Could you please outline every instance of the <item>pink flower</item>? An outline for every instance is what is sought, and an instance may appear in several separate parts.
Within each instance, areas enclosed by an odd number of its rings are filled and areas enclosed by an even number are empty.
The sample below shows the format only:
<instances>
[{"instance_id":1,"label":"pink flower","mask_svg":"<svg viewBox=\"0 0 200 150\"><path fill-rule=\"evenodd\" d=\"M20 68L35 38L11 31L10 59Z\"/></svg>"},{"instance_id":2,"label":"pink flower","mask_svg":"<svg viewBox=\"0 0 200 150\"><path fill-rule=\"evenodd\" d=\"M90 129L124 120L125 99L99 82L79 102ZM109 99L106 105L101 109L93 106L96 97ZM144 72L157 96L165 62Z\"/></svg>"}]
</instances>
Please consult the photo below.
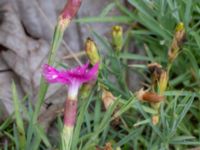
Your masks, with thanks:
<instances>
[{"instance_id":1,"label":"pink flower","mask_svg":"<svg viewBox=\"0 0 200 150\"><path fill-rule=\"evenodd\" d=\"M73 99L77 97L79 87L84 83L85 83L93 79L94 81L97 77L97 76L99 64L97 62L91 69L87 68L89 67L89 63L84 64L86 65L76 67L76 68L71 69L67 70L60 70L60 71L46 64L43 67L43 75L47 82L48 81L50 83L59 83L63 84L68 85L68 96Z\"/></svg>"}]
</instances>

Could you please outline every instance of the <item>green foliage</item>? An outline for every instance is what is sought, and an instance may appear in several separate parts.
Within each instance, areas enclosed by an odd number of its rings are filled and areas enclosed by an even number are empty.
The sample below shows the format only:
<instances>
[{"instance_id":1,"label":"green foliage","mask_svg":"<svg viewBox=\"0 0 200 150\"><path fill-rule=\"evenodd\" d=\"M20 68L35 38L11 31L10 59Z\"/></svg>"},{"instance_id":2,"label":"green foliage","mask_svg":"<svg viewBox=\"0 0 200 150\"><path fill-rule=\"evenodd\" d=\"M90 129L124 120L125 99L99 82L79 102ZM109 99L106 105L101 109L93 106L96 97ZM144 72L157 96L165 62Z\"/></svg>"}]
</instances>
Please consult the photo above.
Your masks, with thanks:
<instances>
[{"instance_id":1,"label":"green foliage","mask_svg":"<svg viewBox=\"0 0 200 150\"><path fill-rule=\"evenodd\" d=\"M17 131L16 128L14 128L17 135L16 136L16 141L15 140L16 144L19 140L19 149L24 149L25 147L26 140L25 137L25 133L23 119L21 115L21 111L20 108L23 108L20 102L17 94L17 90L14 81L12 84L12 89L14 109L15 110L14 114L15 114L16 121ZM19 136L19 139L17 139L18 138L17 136ZM17 143L16 145L18 145Z\"/></svg>"}]
</instances>

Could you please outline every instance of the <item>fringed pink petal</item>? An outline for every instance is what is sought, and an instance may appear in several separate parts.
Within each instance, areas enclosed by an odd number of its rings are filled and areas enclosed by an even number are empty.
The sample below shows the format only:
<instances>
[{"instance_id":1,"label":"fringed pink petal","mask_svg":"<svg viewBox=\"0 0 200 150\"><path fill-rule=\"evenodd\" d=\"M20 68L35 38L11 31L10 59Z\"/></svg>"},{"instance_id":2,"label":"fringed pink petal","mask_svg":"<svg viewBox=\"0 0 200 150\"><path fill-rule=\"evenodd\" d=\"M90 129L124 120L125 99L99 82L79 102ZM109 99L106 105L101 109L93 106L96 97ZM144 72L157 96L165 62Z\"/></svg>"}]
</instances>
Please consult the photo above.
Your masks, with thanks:
<instances>
[{"instance_id":1,"label":"fringed pink petal","mask_svg":"<svg viewBox=\"0 0 200 150\"><path fill-rule=\"evenodd\" d=\"M46 81L47 79L47 82L52 83L56 83L69 84L70 82L67 76L64 76L63 73L50 66L47 64L46 63L43 67L43 75Z\"/></svg>"},{"instance_id":2,"label":"fringed pink petal","mask_svg":"<svg viewBox=\"0 0 200 150\"><path fill-rule=\"evenodd\" d=\"M82 83L83 83L87 82L91 80L96 80L98 73L99 67L99 63L96 63L91 69L86 72L88 73L85 73L84 78L83 76Z\"/></svg>"},{"instance_id":3,"label":"fringed pink petal","mask_svg":"<svg viewBox=\"0 0 200 150\"><path fill-rule=\"evenodd\" d=\"M88 68L89 64L90 63L87 63L81 66L79 66L69 70L70 71L66 71L66 74L77 75L84 75Z\"/></svg>"},{"instance_id":4,"label":"fringed pink petal","mask_svg":"<svg viewBox=\"0 0 200 150\"><path fill-rule=\"evenodd\" d=\"M97 78L98 73L99 63L95 64L91 69L87 68L89 67L89 63L84 64L86 65L76 67L76 68L68 70L63 71L59 71L52 67L48 65L44 65L43 70L43 74L46 80L51 83L57 83L70 84L72 86L71 84L75 83L79 85L81 85L81 84L89 81L93 79L93 80Z\"/></svg>"},{"instance_id":5,"label":"fringed pink petal","mask_svg":"<svg viewBox=\"0 0 200 150\"><path fill-rule=\"evenodd\" d=\"M85 74L88 70L89 62L88 62L79 68L77 68L77 71L81 74Z\"/></svg>"}]
</instances>

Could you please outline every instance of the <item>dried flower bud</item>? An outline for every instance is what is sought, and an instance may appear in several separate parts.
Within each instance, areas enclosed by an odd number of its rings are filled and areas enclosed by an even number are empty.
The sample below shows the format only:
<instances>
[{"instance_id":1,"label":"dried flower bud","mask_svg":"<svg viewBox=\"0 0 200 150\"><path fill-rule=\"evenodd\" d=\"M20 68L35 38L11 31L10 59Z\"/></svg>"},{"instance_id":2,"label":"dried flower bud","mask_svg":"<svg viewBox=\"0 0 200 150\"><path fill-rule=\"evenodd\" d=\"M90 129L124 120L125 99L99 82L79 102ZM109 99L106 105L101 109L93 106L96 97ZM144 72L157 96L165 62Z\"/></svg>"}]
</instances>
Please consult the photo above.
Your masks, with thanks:
<instances>
[{"instance_id":1,"label":"dried flower bud","mask_svg":"<svg viewBox=\"0 0 200 150\"><path fill-rule=\"evenodd\" d=\"M116 99L111 92L104 90L103 91L102 95L102 99L105 109L107 110L109 107L110 106L113 104L115 99Z\"/></svg>"},{"instance_id":2,"label":"dried flower bud","mask_svg":"<svg viewBox=\"0 0 200 150\"><path fill-rule=\"evenodd\" d=\"M106 110L108 110L110 106L112 106L114 102L116 99L115 95L114 97L112 93L104 89L103 88L102 97L103 104ZM118 112L120 110L117 108L116 107L112 115L113 119L111 123L112 127L114 127L118 126L121 122L120 116Z\"/></svg>"},{"instance_id":3,"label":"dried flower bud","mask_svg":"<svg viewBox=\"0 0 200 150\"><path fill-rule=\"evenodd\" d=\"M113 119L111 123L112 128L116 128L117 129L121 123L122 121L119 114L119 109L116 109L113 114Z\"/></svg>"},{"instance_id":4,"label":"dried flower bud","mask_svg":"<svg viewBox=\"0 0 200 150\"><path fill-rule=\"evenodd\" d=\"M87 38L87 40L85 44L85 51L89 59L91 64L93 65L99 62L100 60L100 58L98 50L95 43L91 38Z\"/></svg>"},{"instance_id":5,"label":"dried flower bud","mask_svg":"<svg viewBox=\"0 0 200 150\"><path fill-rule=\"evenodd\" d=\"M149 70L151 74L153 79L153 83L154 83L160 79L160 77L162 70L162 66L160 64L156 63L152 63L147 65Z\"/></svg>"},{"instance_id":6,"label":"dried flower bud","mask_svg":"<svg viewBox=\"0 0 200 150\"><path fill-rule=\"evenodd\" d=\"M96 150L113 150L112 145L112 143L111 142L107 142L103 148L101 148L97 145L95 149ZM116 150L121 150L120 147L116 147Z\"/></svg>"},{"instance_id":7,"label":"dried flower bud","mask_svg":"<svg viewBox=\"0 0 200 150\"><path fill-rule=\"evenodd\" d=\"M163 94L167 87L168 81L168 75L166 71L162 70L162 72L160 76L159 83L158 81L159 93L162 94Z\"/></svg>"},{"instance_id":8,"label":"dried flower bud","mask_svg":"<svg viewBox=\"0 0 200 150\"><path fill-rule=\"evenodd\" d=\"M177 56L180 49L181 45L183 42L185 38L185 28L183 23L181 21L177 26L176 28L174 37L171 45L169 50L168 51L168 56L171 63Z\"/></svg>"},{"instance_id":9,"label":"dried flower bud","mask_svg":"<svg viewBox=\"0 0 200 150\"><path fill-rule=\"evenodd\" d=\"M156 103L160 102L164 100L164 96L158 95L157 93L145 91L142 89L140 89L136 94L137 98L140 100L152 103Z\"/></svg>"},{"instance_id":10,"label":"dried flower bud","mask_svg":"<svg viewBox=\"0 0 200 150\"><path fill-rule=\"evenodd\" d=\"M112 29L112 43L116 51L116 52L120 52L122 48L123 44L123 28L120 26L113 26Z\"/></svg>"},{"instance_id":11,"label":"dried flower bud","mask_svg":"<svg viewBox=\"0 0 200 150\"><path fill-rule=\"evenodd\" d=\"M113 150L112 145L109 141L108 144L107 142L104 148L104 150Z\"/></svg>"},{"instance_id":12,"label":"dried flower bud","mask_svg":"<svg viewBox=\"0 0 200 150\"><path fill-rule=\"evenodd\" d=\"M158 124L159 120L159 116L157 115L153 116L152 116L151 120L152 118L152 124L154 125Z\"/></svg>"}]
</instances>

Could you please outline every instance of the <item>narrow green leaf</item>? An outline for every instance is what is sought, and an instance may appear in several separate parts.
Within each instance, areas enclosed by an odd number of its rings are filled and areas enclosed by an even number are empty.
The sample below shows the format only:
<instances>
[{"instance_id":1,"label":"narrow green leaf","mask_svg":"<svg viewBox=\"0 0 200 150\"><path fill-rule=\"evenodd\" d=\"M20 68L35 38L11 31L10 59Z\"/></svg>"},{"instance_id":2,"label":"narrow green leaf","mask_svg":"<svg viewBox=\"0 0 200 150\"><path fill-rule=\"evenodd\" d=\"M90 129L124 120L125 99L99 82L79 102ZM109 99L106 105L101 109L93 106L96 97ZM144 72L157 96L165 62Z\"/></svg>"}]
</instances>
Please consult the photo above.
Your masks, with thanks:
<instances>
[{"instance_id":1,"label":"narrow green leaf","mask_svg":"<svg viewBox=\"0 0 200 150\"><path fill-rule=\"evenodd\" d=\"M148 57L140 55L129 53L120 53L119 56L120 58L125 59L138 60L145 61L149 61L152 60Z\"/></svg>"},{"instance_id":2,"label":"narrow green leaf","mask_svg":"<svg viewBox=\"0 0 200 150\"><path fill-rule=\"evenodd\" d=\"M131 18L130 18L126 16L114 16L110 17L87 17L75 20L75 22L82 23L88 23L99 22L103 23L104 22L108 22L123 23L129 23L131 22Z\"/></svg>"},{"instance_id":3,"label":"narrow green leaf","mask_svg":"<svg viewBox=\"0 0 200 150\"><path fill-rule=\"evenodd\" d=\"M104 17L115 7L115 3L114 2L109 4L102 10L102 11L100 15L98 16L100 17Z\"/></svg>"},{"instance_id":4,"label":"narrow green leaf","mask_svg":"<svg viewBox=\"0 0 200 150\"><path fill-rule=\"evenodd\" d=\"M17 128L19 135L19 143L20 141L19 145L20 149L24 149L25 147L26 140L25 136L25 132L24 128L23 119L21 115L21 111L23 111L19 108L22 108L20 101L18 97L17 91L14 81L12 83L12 95L14 106L15 116L16 120Z\"/></svg>"},{"instance_id":5,"label":"narrow green leaf","mask_svg":"<svg viewBox=\"0 0 200 150\"><path fill-rule=\"evenodd\" d=\"M48 138L45 133L43 128L39 126L41 125L38 124L36 125L35 126L36 134L40 137L38 138L42 138L41 139L48 148L52 147L51 146L50 142L49 142Z\"/></svg>"}]
</instances>

